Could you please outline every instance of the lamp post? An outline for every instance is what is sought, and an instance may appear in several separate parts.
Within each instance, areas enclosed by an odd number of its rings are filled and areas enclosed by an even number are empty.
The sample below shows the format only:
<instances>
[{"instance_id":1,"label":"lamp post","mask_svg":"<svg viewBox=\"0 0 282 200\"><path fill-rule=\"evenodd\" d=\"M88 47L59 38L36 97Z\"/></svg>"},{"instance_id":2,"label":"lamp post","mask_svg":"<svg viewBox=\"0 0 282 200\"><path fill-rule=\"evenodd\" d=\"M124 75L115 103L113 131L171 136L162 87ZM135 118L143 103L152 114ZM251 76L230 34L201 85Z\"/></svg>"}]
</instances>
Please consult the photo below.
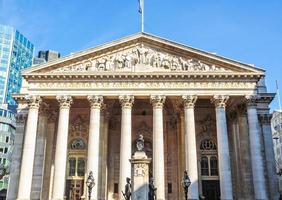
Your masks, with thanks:
<instances>
[{"instance_id":1,"label":"lamp post","mask_svg":"<svg viewBox=\"0 0 282 200\"><path fill-rule=\"evenodd\" d=\"M190 179L188 175L188 171L186 170L184 170L184 175L182 180L182 184L181 182L184 192L185 196L185 200L188 200L188 189L191 184L191 183Z\"/></svg>"},{"instance_id":2,"label":"lamp post","mask_svg":"<svg viewBox=\"0 0 282 200\"><path fill-rule=\"evenodd\" d=\"M91 171L90 171L87 179L86 184L88 188L88 196L89 200L91 200L91 195L92 189L95 185L95 181L93 176L93 172Z\"/></svg>"}]
</instances>

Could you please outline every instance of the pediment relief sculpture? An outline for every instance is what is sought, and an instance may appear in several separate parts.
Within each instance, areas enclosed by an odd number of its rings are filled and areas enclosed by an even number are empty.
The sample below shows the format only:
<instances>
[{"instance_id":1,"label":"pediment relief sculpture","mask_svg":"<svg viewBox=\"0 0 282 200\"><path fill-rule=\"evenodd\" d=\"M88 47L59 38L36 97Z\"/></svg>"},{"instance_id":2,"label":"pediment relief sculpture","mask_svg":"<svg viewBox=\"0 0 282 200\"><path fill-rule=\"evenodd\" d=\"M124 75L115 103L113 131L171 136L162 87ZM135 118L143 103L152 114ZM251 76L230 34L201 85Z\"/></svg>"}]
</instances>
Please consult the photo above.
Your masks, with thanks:
<instances>
[{"instance_id":1,"label":"pediment relief sculpture","mask_svg":"<svg viewBox=\"0 0 282 200\"><path fill-rule=\"evenodd\" d=\"M200 60L195 59L191 58L187 58L181 57L157 50L150 47L145 47L143 44L136 47L123 51L101 57L90 59L72 64L65 67L55 69L51 71L51 73L70 72L85 72L98 71L105 72L109 71L126 72L165 72L176 71L199 72L230 72L230 70L222 67L205 63Z\"/></svg>"}]
</instances>

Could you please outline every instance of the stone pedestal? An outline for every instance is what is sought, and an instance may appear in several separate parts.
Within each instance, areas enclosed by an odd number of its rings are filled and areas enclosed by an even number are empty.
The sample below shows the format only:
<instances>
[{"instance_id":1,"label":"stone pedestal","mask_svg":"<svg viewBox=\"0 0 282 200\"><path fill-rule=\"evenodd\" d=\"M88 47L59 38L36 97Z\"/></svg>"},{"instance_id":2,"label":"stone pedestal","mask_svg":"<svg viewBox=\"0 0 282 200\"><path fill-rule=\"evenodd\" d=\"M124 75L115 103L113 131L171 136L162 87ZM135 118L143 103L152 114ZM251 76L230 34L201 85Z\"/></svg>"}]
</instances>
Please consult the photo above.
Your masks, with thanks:
<instances>
[{"instance_id":1,"label":"stone pedestal","mask_svg":"<svg viewBox=\"0 0 282 200\"><path fill-rule=\"evenodd\" d=\"M132 164L132 192L131 199L134 200L148 200L149 184L149 162L150 164L151 160L152 159L147 157L144 151L136 151L130 160Z\"/></svg>"}]
</instances>

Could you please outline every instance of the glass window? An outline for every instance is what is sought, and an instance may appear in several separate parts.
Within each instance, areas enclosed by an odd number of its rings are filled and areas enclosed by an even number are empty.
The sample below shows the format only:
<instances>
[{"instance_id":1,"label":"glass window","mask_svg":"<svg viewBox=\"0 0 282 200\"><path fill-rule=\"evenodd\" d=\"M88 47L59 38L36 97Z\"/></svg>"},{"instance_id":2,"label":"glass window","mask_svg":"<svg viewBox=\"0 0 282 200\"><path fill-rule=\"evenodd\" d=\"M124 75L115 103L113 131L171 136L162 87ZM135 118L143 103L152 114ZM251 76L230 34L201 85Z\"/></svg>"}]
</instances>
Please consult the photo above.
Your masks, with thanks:
<instances>
[{"instance_id":1,"label":"glass window","mask_svg":"<svg viewBox=\"0 0 282 200\"><path fill-rule=\"evenodd\" d=\"M77 173L78 176L84 176L85 172L85 162L84 158L78 158L78 162Z\"/></svg>"},{"instance_id":2,"label":"glass window","mask_svg":"<svg viewBox=\"0 0 282 200\"><path fill-rule=\"evenodd\" d=\"M218 166L217 157L216 156L212 156L211 158L210 156L210 170L211 176L217 176L218 174Z\"/></svg>"},{"instance_id":3,"label":"glass window","mask_svg":"<svg viewBox=\"0 0 282 200\"><path fill-rule=\"evenodd\" d=\"M75 176L76 162L76 158L70 158L69 161L69 176Z\"/></svg>"},{"instance_id":4,"label":"glass window","mask_svg":"<svg viewBox=\"0 0 282 200\"><path fill-rule=\"evenodd\" d=\"M206 176L210 175L209 174L208 160L209 159L205 156L201 158L201 175Z\"/></svg>"},{"instance_id":5,"label":"glass window","mask_svg":"<svg viewBox=\"0 0 282 200\"><path fill-rule=\"evenodd\" d=\"M201 150L216 150L216 145L212 140L206 139L202 141L200 147Z\"/></svg>"}]
</instances>

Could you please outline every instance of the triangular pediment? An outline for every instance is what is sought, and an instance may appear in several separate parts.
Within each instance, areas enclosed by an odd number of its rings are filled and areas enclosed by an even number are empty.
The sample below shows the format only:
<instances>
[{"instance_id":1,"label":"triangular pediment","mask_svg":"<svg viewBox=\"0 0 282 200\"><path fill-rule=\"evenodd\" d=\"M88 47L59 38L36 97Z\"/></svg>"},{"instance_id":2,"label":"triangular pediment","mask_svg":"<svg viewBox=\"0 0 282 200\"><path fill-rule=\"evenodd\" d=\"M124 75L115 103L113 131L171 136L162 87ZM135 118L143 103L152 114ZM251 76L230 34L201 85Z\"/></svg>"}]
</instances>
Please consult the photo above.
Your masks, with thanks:
<instances>
[{"instance_id":1,"label":"triangular pediment","mask_svg":"<svg viewBox=\"0 0 282 200\"><path fill-rule=\"evenodd\" d=\"M263 74L264 71L255 67L199 50L144 33L140 33L132 36L90 49L73 54L57 60L29 68L23 71L23 75L66 74L97 74L101 73L105 74L126 73L156 73L160 72L165 73L214 73L216 74L221 73L225 74L236 73L246 73Z\"/></svg>"}]
</instances>

